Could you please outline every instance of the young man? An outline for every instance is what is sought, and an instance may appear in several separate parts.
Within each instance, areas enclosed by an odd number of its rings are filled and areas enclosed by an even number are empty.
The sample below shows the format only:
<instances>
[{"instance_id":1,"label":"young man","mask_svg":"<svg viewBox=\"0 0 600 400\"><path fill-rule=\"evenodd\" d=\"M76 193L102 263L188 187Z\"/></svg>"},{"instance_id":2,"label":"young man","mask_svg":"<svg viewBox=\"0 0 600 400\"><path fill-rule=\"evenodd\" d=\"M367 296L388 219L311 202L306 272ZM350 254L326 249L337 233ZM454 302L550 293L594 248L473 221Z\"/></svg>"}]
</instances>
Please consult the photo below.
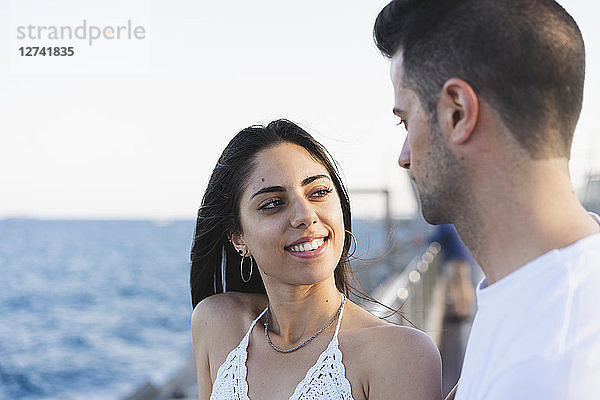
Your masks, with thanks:
<instances>
[{"instance_id":1,"label":"young man","mask_svg":"<svg viewBox=\"0 0 600 400\"><path fill-rule=\"evenodd\" d=\"M391 60L391 76L395 94L394 111L409 132L398 163L409 170L418 190L424 218L432 224L453 223L487 276L477 288L478 309L469 339L455 399L598 399L600 375L600 230L598 217L587 213L576 199L569 179L568 162L573 134L581 110L585 64L584 42L574 19L553 0L394 0L380 12L373 31L378 48Z\"/></svg>"}]
</instances>

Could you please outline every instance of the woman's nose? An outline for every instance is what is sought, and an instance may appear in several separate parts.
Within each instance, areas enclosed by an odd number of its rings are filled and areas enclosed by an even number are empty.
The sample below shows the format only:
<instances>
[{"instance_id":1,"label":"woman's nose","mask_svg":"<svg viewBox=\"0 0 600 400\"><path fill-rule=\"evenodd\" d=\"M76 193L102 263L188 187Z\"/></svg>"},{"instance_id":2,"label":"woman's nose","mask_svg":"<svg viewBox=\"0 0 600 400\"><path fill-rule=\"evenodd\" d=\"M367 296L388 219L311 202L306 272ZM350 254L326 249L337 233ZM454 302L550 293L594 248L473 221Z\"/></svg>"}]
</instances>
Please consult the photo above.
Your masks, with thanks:
<instances>
[{"instance_id":1,"label":"woman's nose","mask_svg":"<svg viewBox=\"0 0 600 400\"><path fill-rule=\"evenodd\" d=\"M291 220L291 224L294 228L298 228L303 226L307 227L313 224L316 224L319 218L317 214L308 201L298 201L294 208L294 213Z\"/></svg>"}]
</instances>

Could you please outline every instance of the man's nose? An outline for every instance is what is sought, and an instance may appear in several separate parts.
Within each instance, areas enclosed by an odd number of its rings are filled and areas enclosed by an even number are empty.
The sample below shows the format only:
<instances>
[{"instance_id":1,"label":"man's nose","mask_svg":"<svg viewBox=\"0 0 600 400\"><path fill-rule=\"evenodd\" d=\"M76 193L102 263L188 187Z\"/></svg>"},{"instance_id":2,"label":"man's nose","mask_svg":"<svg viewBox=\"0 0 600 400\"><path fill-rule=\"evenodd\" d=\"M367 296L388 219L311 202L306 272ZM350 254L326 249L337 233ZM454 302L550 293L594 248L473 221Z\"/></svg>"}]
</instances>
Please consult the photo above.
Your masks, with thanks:
<instances>
[{"instance_id":1,"label":"man's nose","mask_svg":"<svg viewBox=\"0 0 600 400\"><path fill-rule=\"evenodd\" d=\"M398 161L398 163L401 167L406 169L410 169L410 163L411 165L410 156L410 148L408 140L408 136L404 142Z\"/></svg>"}]
</instances>

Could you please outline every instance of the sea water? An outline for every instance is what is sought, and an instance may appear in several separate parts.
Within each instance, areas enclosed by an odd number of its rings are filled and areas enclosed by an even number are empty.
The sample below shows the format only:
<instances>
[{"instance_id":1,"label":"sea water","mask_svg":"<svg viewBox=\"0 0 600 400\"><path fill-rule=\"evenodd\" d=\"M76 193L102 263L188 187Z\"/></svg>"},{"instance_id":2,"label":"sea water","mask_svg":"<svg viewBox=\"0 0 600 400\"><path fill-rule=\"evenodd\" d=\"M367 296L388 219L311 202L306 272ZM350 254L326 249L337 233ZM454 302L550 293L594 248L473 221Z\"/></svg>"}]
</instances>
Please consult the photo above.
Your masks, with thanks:
<instances>
[{"instance_id":1,"label":"sea water","mask_svg":"<svg viewBox=\"0 0 600 400\"><path fill-rule=\"evenodd\" d=\"M189 254L194 226L193 221L158 224L148 221L62 221L0 220L0 399L118 399L146 381L161 382L189 356L190 342L189 322L191 307L189 292Z\"/></svg>"}]
</instances>

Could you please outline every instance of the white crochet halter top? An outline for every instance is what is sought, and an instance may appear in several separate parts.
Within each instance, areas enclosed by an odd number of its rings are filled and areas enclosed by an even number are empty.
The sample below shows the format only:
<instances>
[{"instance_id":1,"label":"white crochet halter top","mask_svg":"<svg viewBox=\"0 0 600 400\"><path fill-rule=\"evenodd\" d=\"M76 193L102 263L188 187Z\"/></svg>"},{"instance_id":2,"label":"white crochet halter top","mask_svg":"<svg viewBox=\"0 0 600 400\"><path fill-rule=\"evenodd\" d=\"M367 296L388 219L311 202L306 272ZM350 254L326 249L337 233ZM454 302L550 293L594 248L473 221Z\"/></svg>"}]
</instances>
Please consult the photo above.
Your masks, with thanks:
<instances>
[{"instance_id":1,"label":"white crochet halter top","mask_svg":"<svg viewBox=\"0 0 600 400\"><path fill-rule=\"evenodd\" d=\"M316 363L309 369L304 378L297 386L290 400L354 400L351 393L351 386L345 375L345 368L342 362L342 354L338 347L338 334L344 310L344 305L342 305L335 332L333 337L326 349L320 355ZM247 372L246 368L247 350L250 334L256 323L266 313L266 308L251 324L249 329L239 345L229 353L224 363L219 367L209 400L250 400L248 396L248 385L246 379Z\"/></svg>"}]
</instances>

